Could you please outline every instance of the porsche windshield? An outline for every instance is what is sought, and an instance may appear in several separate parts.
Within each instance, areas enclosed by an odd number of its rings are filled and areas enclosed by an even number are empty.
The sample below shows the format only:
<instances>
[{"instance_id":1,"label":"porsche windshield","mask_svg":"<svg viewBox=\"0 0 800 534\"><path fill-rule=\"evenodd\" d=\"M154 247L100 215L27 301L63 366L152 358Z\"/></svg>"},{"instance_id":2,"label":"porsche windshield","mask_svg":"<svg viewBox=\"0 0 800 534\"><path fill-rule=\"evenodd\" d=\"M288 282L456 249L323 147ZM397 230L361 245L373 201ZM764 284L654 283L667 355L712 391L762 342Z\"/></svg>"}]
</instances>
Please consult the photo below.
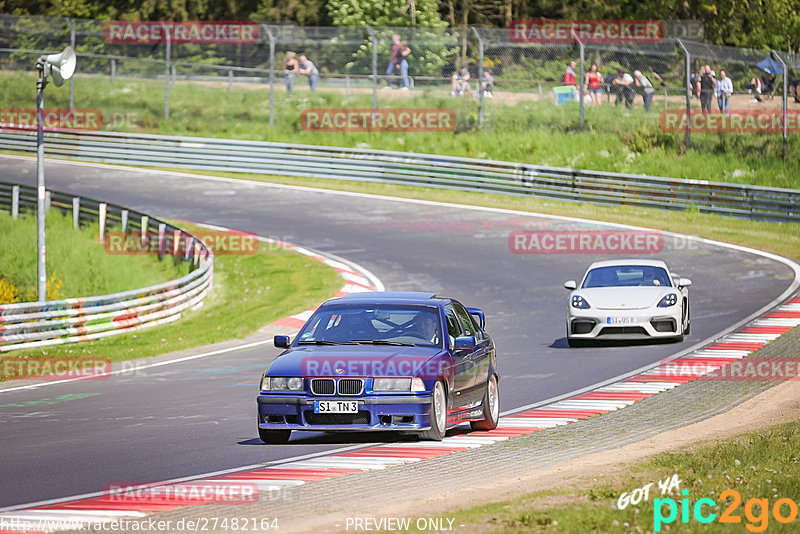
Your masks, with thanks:
<instances>
[{"instance_id":1,"label":"porsche windshield","mask_svg":"<svg viewBox=\"0 0 800 534\"><path fill-rule=\"evenodd\" d=\"M442 347L442 339L438 308L434 306L416 306L383 304L371 305L329 305L317 310L298 335L297 344L376 344Z\"/></svg>"},{"instance_id":2,"label":"porsche windshield","mask_svg":"<svg viewBox=\"0 0 800 534\"><path fill-rule=\"evenodd\" d=\"M595 268L588 272L582 286L584 288L613 287L648 286L661 286L668 287L672 285L668 274L663 267L631 265L624 265L620 266L608 266Z\"/></svg>"}]
</instances>

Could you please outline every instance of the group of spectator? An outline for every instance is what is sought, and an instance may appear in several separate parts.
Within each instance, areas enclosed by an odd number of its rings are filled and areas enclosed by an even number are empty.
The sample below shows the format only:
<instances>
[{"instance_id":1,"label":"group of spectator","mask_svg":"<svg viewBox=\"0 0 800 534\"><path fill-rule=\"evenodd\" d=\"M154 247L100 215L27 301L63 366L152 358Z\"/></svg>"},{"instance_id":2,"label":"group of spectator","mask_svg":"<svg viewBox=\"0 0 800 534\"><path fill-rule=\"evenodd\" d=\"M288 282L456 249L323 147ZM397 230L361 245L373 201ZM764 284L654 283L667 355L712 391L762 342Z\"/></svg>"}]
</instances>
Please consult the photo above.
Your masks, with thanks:
<instances>
[{"instance_id":1,"label":"group of spectator","mask_svg":"<svg viewBox=\"0 0 800 534\"><path fill-rule=\"evenodd\" d=\"M451 76L451 96L462 96L466 94L470 95L474 94L470 80L471 78L467 66L463 65ZM481 77L480 82L483 93L486 98L493 98L494 80L493 74L491 69L485 68Z\"/></svg>"},{"instance_id":2,"label":"group of spectator","mask_svg":"<svg viewBox=\"0 0 800 534\"><path fill-rule=\"evenodd\" d=\"M299 59L293 51L287 51L285 55L286 61L284 69L286 88L288 93L292 93L294 86L295 78L297 74L308 76L310 91L316 91L317 86L320 78L318 69L313 62L309 60L305 54L300 54Z\"/></svg>"},{"instance_id":3,"label":"group of spectator","mask_svg":"<svg viewBox=\"0 0 800 534\"><path fill-rule=\"evenodd\" d=\"M708 65L700 66L700 71L690 78L690 89L692 93L700 99L702 113L707 113L711 111L712 103L712 99L716 98L719 111L729 112L730 100L733 93L733 88L732 81L727 75L725 71L721 70L718 78L713 69ZM760 101L760 96L752 101ZM758 94L761 91L759 82Z\"/></svg>"},{"instance_id":4,"label":"group of spectator","mask_svg":"<svg viewBox=\"0 0 800 534\"><path fill-rule=\"evenodd\" d=\"M644 105L646 110L650 111L655 90L649 79L637 69L632 76L620 68L615 75L611 73L604 79L596 64L592 64L584 79L584 91L589 95L592 105L602 105L602 95L604 87L609 94L615 95L615 107L624 102L626 108L630 108L637 93L642 95ZM564 73L563 82L565 86L577 87L578 83L576 72L577 65L575 61L570 61Z\"/></svg>"}]
</instances>

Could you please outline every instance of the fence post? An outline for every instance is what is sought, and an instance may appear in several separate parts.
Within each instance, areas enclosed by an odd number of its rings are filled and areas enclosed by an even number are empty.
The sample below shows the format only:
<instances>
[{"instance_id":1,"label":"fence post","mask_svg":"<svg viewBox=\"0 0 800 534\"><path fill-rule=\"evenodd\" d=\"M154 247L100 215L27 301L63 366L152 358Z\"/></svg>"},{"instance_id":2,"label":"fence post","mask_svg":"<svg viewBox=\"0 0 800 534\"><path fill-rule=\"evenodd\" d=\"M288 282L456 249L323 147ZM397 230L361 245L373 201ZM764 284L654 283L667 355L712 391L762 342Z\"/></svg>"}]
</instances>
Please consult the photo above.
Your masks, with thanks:
<instances>
[{"instance_id":1,"label":"fence post","mask_svg":"<svg viewBox=\"0 0 800 534\"><path fill-rule=\"evenodd\" d=\"M664 89L665 97L664 105L664 109L667 110L668 108L668 89L665 85Z\"/></svg>"},{"instance_id":2,"label":"fence post","mask_svg":"<svg viewBox=\"0 0 800 534\"><path fill-rule=\"evenodd\" d=\"M783 159L786 159L788 155L788 78L788 67L781 56L773 49L772 53L782 65L783 73L783 85L782 108L782 115L783 129L782 133L783 139Z\"/></svg>"},{"instance_id":3,"label":"fence post","mask_svg":"<svg viewBox=\"0 0 800 534\"><path fill-rule=\"evenodd\" d=\"M366 26L367 29L371 37L372 43L372 71L373 93L373 111L377 110L377 89L378 83L377 64L377 56L378 40L371 26Z\"/></svg>"},{"instance_id":4,"label":"fence post","mask_svg":"<svg viewBox=\"0 0 800 534\"><path fill-rule=\"evenodd\" d=\"M165 241L166 223L160 223L158 227L158 257L160 261L163 257L165 249Z\"/></svg>"},{"instance_id":5,"label":"fence post","mask_svg":"<svg viewBox=\"0 0 800 534\"><path fill-rule=\"evenodd\" d=\"M470 27L478 42L479 54L479 71L476 75L479 93L479 124L482 128L484 124L484 93L482 79L484 68L484 43L476 27Z\"/></svg>"},{"instance_id":6,"label":"fence post","mask_svg":"<svg viewBox=\"0 0 800 534\"><path fill-rule=\"evenodd\" d=\"M169 98L170 96L170 79L171 69L170 65L171 53L171 37L168 29L165 23L162 23L162 29L166 37L165 66L165 92L164 115L165 120L169 120L170 104Z\"/></svg>"},{"instance_id":7,"label":"fence post","mask_svg":"<svg viewBox=\"0 0 800 534\"><path fill-rule=\"evenodd\" d=\"M80 197L73 197L72 202L73 229L78 229L80 224Z\"/></svg>"},{"instance_id":8,"label":"fence post","mask_svg":"<svg viewBox=\"0 0 800 534\"><path fill-rule=\"evenodd\" d=\"M19 185L13 185L12 188L12 197L11 214L13 219L17 219L19 214L19 193L20 189Z\"/></svg>"},{"instance_id":9,"label":"fence post","mask_svg":"<svg viewBox=\"0 0 800 534\"><path fill-rule=\"evenodd\" d=\"M269 124L270 126L274 125L274 78L275 70L274 66L275 46L275 41L270 26L264 24L269 42L269 82L270 86L269 97Z\"/></svg>"},{"instance_id":10,"label":"fence post","mask_svg":"<svg viewBox=\"0 0 800 534\"><path fill-rule=\"evenodd\" d=\"M123 209L121 213L121 220L122 232L126 232L127 230L129 214L129 210L125 209Z\"/></svg>"},{"instance_id":11,"label":"fence post","mask_svg":"<svg viewBox=\"0 0 800 534\"><path fill-rule=\"evenodd\" d=\"M686 98L686 127L685 144L687 148L690 147L691 141L691 87L690 83L691 71L691 57L689 51L683 43L681 39L676 39L676 41L683 50L685 55L685 72L686 76L685 80Z\"/></svg>"},{"instance_id":12,"label":"fence post","mask_svg":"<svg viewBox=\"0 0 800 534\"><path fill-rule=\"evenodd\" d=\"M66 19L70 32L70 44L74 51L76 47L76 33L73 25L71 20L68 16ZM71 111L74 107L74 83L75 79L74 76L70 78L70 88L69 107Z\"/></svg>"},{"instance_id":13,"label":"fence post","mask_svg":"<svg viewBox=\"0 0 800 534\"><path fill-rule=\"evenodd\" d=\"M115 81L116 73L116 58L112 58L111 61L111 81L112 85Z\"/></svg>"},{"instance_id":14,"label":"fence post","mask_svg":"<svg viewBox=\"0 0 800 534\"><path fill-rule=\"evenodd\" d=\"M538 82L538 94L539 98L538 101L541 102L543 97L542 92L542 86L541 82Z\"/></svg>"},{"instance_id":15,"label":"fence post","mask_svg":"<svg viewBox=\"0 0 800 534\"><path fill-rule=\"evenodd\" d=\"M141 215L141 242L144 243L147 236L148 227L149 221L149 217L145 215Z\"/></svg>"},{"instance_id":16,"label":"fence post","mask_svg":"<svg viewBox=\"0 0 800 534\"><path fill-rule=\"evenodd\" d=\"M579 130L583 130L584 126L584 90L585 56L585 49L584 45L578 36L574 29L572 29L573 35L579 45L579 54L580 66L579 64L580 74L578 79L579 83Z\"/></svg>"},{"instance_id":17,"label":"fence post","mask_svg":"<svg viewBox=\"0 0 800 534\"><path fill-rule=\"evenodd\" d=\"M106 224L107 208L107 203L99 203L99 238L101 242L104 241L105 228Z\"/></svg>"}]
</instances>

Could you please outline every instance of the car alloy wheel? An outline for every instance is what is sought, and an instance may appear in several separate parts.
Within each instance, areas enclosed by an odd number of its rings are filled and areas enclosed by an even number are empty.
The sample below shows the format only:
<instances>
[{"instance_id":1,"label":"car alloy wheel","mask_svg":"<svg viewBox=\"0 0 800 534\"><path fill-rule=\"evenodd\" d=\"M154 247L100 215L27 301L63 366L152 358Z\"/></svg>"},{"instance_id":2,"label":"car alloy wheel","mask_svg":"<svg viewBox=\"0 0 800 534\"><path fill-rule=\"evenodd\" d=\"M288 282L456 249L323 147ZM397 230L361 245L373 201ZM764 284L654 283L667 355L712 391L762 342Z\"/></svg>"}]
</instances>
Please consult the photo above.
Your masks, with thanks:
<instances>
[{"instance_id":1,"label":"car alloy wheel","mask_svg":"<svg viewBox=\"0 0 800 534\"><path fill-rule=\"evenodd\" d=\"M471 422L471 426L473 430L492 430L496 428L499 420L499 390L496 375L491 375L487 382L486 390L482 406L484 418L483 420Z\"/></svg>"},{"instance_id":2,"label":"car alloy wheel","mask_svg":"<svg viewBox=\"0 0 800 534\"><path fill-rule=\"evenodd\" d=\"M438 380L434 385L431 402L430 429L423 432L422 437L429 440L440 441L444 438L446 430L447 412L447 405L446 396L443 383Z\"/></svg>"}]
</instances>

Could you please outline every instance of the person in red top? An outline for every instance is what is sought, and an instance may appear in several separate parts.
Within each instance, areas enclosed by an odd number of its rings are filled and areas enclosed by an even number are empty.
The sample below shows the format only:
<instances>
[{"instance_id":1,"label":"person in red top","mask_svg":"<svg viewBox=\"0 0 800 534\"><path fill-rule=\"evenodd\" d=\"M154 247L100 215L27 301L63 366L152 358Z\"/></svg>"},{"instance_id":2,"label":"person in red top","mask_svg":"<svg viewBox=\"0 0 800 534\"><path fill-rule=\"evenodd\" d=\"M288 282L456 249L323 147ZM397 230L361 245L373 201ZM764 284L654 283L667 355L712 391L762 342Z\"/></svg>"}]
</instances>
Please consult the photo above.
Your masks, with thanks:
<instances>
[{"instance_id":1,"label":"person in red top","mask_svg":"<svg viewBox=\"0 0 800 534\"><path fill-rule=\"evenodd\" d=\"M602 75L598 72L598 68L596 64L593 64L586 76L584 88L586 91L587 89L591 99L592 105L601 105L602 101L602 85L603 79Z\"/></svg>"},{"instance_id":2,"label":"person in red top","mask_svg":"<svg viewBox=\"0 0 800 534\"><path fill-rule=\"evenodd\" d=\"M576 87L576 72L575 74L576 63L575 61L571 61L565 71L564 78L564 86L571 86Z\"/></svg>"}]
</instances>

